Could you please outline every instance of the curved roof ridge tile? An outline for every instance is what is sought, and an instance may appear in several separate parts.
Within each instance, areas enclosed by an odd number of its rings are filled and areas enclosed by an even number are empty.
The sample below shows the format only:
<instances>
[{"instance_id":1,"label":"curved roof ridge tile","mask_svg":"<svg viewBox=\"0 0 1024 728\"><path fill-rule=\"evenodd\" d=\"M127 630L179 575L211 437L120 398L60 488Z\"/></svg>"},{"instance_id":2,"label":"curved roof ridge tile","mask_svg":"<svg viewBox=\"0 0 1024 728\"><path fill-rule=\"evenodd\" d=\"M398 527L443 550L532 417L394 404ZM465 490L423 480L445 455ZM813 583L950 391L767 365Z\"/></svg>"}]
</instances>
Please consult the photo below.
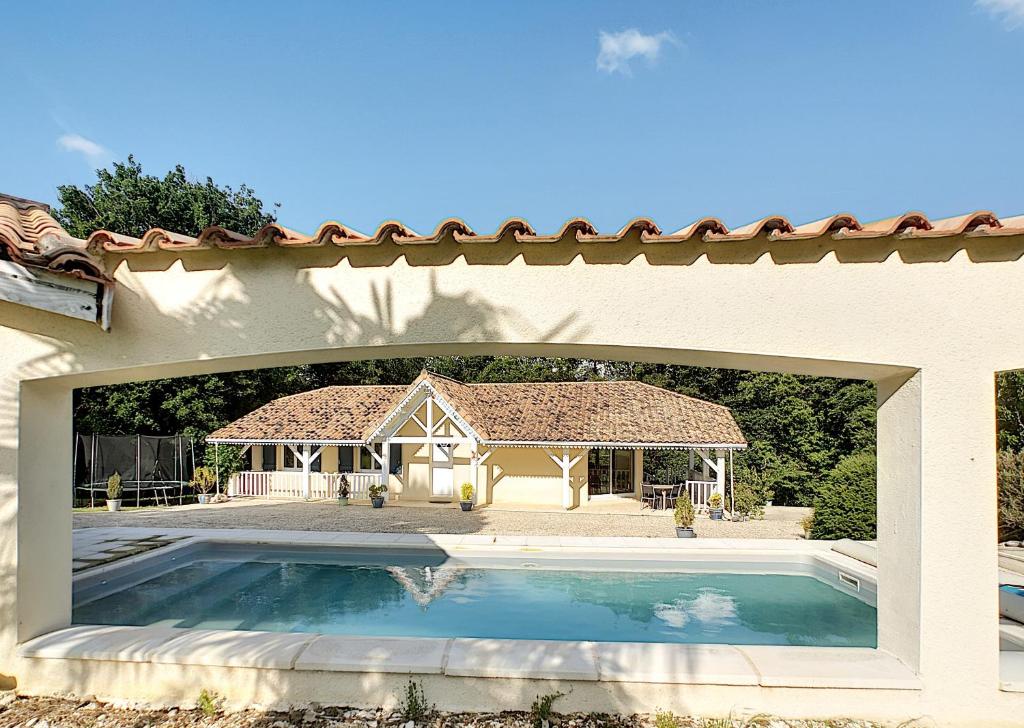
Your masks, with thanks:
<instances>
[{"instance_id":1,"label":"curved roof ridge tile","mask_svg":"<svg viewBox=\"0 0 1024 728\"><path fill-rule=\"evenodd\" d=\"M847 213L837 213L830 216L796 226L789 232L774 232L769 234L772 239L785 240L794 240L821 237L827 234L841 234L845 231L861 229L861 224L853 214Z\"/></svg>"},{"instance_id":2,"label":"curved roof ridge tile","mask_svg":"<svg viewBox=\"0 0 1024 728\"><path fill-rule=\"evenodd\" d=\"M457 242L480 243L495 243L509 235L523 235L536 235L535 229L524 219L519 217L511 217L502 222L493 235L484 235L480 234L464 235L457 231L453 231L453 237Z\"/></svg>"},{"instance_id":3,"label":"curved roof ridge tile","mask_svg":"<svg viewBox=\"0 0 1024 728\"><path fill-rule=\"evenodd\" d=\"M706 241L740 241L752 239L763 233L770 233L774 232L791 233L794 229L787 217L779 215L773 215L764 217L725 233L707 232L703 235Z\"/></svg>"},{"instance_id":4,"label":"curved roof ridge tile","mask_svg":"<svg viewBox=\"0 0 1024 728\"><path fill-rule=\"evenodd\" d=\"M320 241L316 244L331 244L339 246L354 245L363 245L375 242L372 238L337 221L331 220L322 223L311 237L315 241Z\"/></svg>"},{"instance_id":5,"label":"curved roof ridge tile","mask_svg":"<svg viewBox=\"0 0 1024 728\"><path fill-rule=\"evenodd\" d=\"M397 220L388 220L381 223L372 237L372 241L376 243L391 242L397 242L398 238L413 238L420 237L418 233Z\"/></svg>"},{"instance_id":6,"label":"curved roof ridge tile","mask_svg":"<svg viewBox=\"0 0 1024 728\"><path fill-rule=\"evenodd\" d=\"M276 222L272 222L264 225L257 231L253 237L259 247L274 245L282 247L307 246L318 246L323 245L323 241L286 227Z\"/></svg>"},{"instance_id":7,"label":"curved roof ridge tile","mask_svg":"<svg viewBox=\"0 0 1024 728\"><path fill-rule=\"evenodd\" d=\"M728 233L728 228L720 218L708 216L700 218L692 223L670 234L657 236L642 234L641 238L645 242L679 242L688 240L695 236L701 238L709 232Z\"/></svg>"},{"instance_id":8,"label":"curved roof ridge tile","mask_svg":"<svg viewBox=\"0 0 1024 728\"><path fill-rule=\"evenodd\" d=\"M1002 226L995 214L986 210L980 210L968 214L939 219L930 222L930 228L924 230L913 228L909 228L899 234L903 237L935 237L957 235L982 226L998 228Z\"/></svg>"},{"instance_id":9,"label":"curved roof ridge tile","mask_svg":"<svg viewBox=\"0 0 1024 728\"><path fill-rule=\"evenodd\" d=\"M925 214L918 211L911 211L903 214L862 224L861 229L856 231L849 231L838 237L859 238L869 238L886 237L900 234L910 228L925 230L929 230L933 227Z\"/></svg>"},{"instance_id":10,"label":"curved roof ridge tile","mask_svg":"<svg viewBox=\"0 0 1024 728\"><path fill-rule=\"evenodd\" d=\"M661 235L661 228L649 217L638 216L633 218L615 232L603 234L595 232L595 234L587 234L577 231L577 241L590 243L608 243L619 242L629 235L634 231L638 231L642 235Z\"/></svg>"},{"instance_id":11,"label":"curved roof ridge tile","mask_svg":"<svg viewBox=\"0 0 1024 728\"><path fill-rule=\"evenodd\" d=\"M553 243L561 241L571 233L579 240L580 234L593 236L598 234L596 229L588 219L581 217L568 219L557 233L547 235L529 234L516 232L515 236L518 242L525 243Z\"/></svg>"},{"instance_id":12,"label":"curved roof ridge tile","mask_svg":"<svg viewBox=\"0 0 1024 728\"><path fill-rule=\"evenodd\" d=\"M396 244L417 244L438 243L445 235L458 233L464 237L470 238L475 237L475 232L460 218L450 217L441 221L436 227L433 233L429 235L413 235L409 236L393 234L393 239Z\"/></svg>"}]
</instances>

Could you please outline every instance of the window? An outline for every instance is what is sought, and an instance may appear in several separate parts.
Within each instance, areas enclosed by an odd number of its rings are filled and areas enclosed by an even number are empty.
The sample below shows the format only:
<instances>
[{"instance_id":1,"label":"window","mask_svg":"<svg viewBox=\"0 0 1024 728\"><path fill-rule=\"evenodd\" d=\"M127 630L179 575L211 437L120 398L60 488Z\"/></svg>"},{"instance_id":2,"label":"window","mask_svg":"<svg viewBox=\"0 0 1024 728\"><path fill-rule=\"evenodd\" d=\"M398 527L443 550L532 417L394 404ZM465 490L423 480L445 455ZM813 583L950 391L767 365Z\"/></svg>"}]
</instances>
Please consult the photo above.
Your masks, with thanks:
<instances>
[{"instance_id":1,"label":"window","mask_svg":"<svg viewBox=\"0 0 1024 728\"><path fill-rule=\"evenodd\" d=\"M391 474L401 475L402 471L402 444L391 444L389 452L389 465Z\"/></svg>"},{"instance_id":2,"label":"window","mask_svg":"<svg viewBox=\"0 0 1024 728\"><path fill-rule=\"evenodd\" d=\"M349 473L353 472L353 464L354 460L353 453L353 448L349 446L338 447L339 453L339 472L345 473Z\"/></svg>"},{"instance_id":3,"label":"window","mask_svg":"<svg viewBox=\"0 0 1024 728\"><path fill-rule=\"evenodd\" d=\"M293 470L301 467L297 462L297 460L291 446L285 445L283 448L283 469L288 470Z\"/></svg>"},{"instance_id":4,"label":"window","mask_svg":"<svg viewBox=\"0 0 1024 728\"><path fill-rule=\"evenodd\" d=\"M380 471L380 465L373 457L366 446L360 447L360 471ZM378 456L382 456L382 443L375 443L372 447Z\"/></svg>"},{"instance_id":5,"label":"window","mask_svg":"<svg viewBox=\"0 0 1024 728\"><path fill-rule=\"evenodd\" d=\"M276 445L263 445L261 454L262 460L261 468L265 471L273 471L277 469L276 450Z\"/></svg>"}]
</instances>

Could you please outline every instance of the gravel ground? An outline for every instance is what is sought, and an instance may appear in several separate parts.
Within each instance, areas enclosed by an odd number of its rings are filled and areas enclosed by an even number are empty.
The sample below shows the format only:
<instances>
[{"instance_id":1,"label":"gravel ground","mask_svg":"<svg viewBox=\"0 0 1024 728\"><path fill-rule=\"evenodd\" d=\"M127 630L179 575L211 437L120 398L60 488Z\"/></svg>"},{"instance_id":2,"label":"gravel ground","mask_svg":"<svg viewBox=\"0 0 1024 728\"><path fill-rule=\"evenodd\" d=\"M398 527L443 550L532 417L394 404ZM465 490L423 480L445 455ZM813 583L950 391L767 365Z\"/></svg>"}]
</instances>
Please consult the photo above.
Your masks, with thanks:
<instances>
[{"instance_id":1,"label":"gravel ground","mask_svg":"<svg viewBox=\"0 0 1024 728\"><path fill-rule=\"evenodd\" d=\"M246 711L224 714L207 715L198 710L159 710L120 708L98 703L90 699L78 700L51 698L14 698L12 694L0 697L0 728L91 728L96 725L105 728L468 728L531 728L537 724L529 713L515 712L463 714L436 712L418 721L409 721L399 712L312 707L290 712L268 712ZM658 728L741 728L759 726L766 728L870 728L878 724L843 719L823 721L786 721L770 717L724 720L667 717L663 715ZM655 715L616 716L589 714L553 714L550 720L552 728L655 728Z\"/></svg>"},{"instance_id":2,"label":"gravel ground","mask_svg":"<svg viewBox=\"0 0 1024 728\"><path fill-rule=\"evenodd\" d=\"M288 530L457 534L674 537L674 523L668 515L497 510L493 508L484 508L465 513L456 508L392 506L377 510L361 505L339 506L332 502L285 502L237 500L230 503L200 506L196 505L113 513L100 511L74 513L73 527L232 528ZM694 526L700 538L804 538L800 522L809 509L772 507L766 510L765 519L742 522L714 521L700 516Z\"/></svg>"}]
</instances>

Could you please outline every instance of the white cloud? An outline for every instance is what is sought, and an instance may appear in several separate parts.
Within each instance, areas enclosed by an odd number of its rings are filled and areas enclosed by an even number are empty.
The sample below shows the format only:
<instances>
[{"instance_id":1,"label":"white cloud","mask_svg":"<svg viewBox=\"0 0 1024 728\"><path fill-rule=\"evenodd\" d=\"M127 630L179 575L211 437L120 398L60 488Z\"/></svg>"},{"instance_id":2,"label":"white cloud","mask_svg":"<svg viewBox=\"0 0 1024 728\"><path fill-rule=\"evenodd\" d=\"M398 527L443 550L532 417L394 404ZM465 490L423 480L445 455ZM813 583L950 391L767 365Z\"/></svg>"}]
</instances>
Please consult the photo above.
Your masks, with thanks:
<instances>
[{"instance_id":1,"label":"white cloud","mask_svg":"<svg viewBox=\"0 0 1024 728\"><path fill-rule=\"evenodd\" d=\"M650 63L656 62L665 43L676 43L675 37L668 31L652 34L644 34L634 27L617 33L599 32L599 53L596 60L597 68L608 73L620 72L626 74L631 73L630 61L637 57L643 57Z\"/></svg>"},{"instance_id":2,"label":"white cloud","mask_svg":"<svg viewBox=\"0 0 1024 728\"><path fill-rule=\"evenodd\" d=\"M1000 20L1007 29L1013 29L1024 27L1024 0L975 0L975 6L986 11Z\"/></svg>"},{"instance_id":3,"label":"white cloud","mask_svg":"<svg viewBox=\"0 0 1024 728\"><path fill-rule=\"evenodd\" d=\"M111 158L111 152L101 144L77 134L72 133L60 136L57 140L58 145L64 150L81 154L90 164L103 164Z\"/></svg>"}]
</instances>

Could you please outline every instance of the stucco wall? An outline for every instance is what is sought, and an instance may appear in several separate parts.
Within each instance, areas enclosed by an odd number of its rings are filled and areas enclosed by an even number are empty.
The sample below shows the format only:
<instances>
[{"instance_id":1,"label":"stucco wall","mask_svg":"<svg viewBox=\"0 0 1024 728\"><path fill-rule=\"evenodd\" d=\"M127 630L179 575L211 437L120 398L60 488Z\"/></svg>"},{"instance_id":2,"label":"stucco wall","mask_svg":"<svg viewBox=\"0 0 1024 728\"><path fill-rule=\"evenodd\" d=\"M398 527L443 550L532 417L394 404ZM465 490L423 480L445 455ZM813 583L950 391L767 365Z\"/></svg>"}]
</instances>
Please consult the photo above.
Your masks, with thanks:
<instances>
[{"instance_id":1,"label":"stucco wall","mask_svg":"<svg viewBox=\"0 0 1024 728\"><path fill-rule=\"evenodd\" d=\"M519 245L512 240L490 245L382 246L360 249L201 251L181 255L162 252L127 258L118 267L112 330L6 303L0 304L0 638L0 672L15 681L24 670L14 651L16 642L69 622L71 387L245 368L384 356L458 354L516 354L589 356L879 379L879 643L922 674L921 708L932 715L990 719L1020 716L1020 698L998 691L996 604L994 402L994 371L1024 366L1019 334L1024 314L1024 239L1015 237L771 242L762 237L746 243L643 244L637 238L611 244Z\"/></svg>"}]
</instances>

